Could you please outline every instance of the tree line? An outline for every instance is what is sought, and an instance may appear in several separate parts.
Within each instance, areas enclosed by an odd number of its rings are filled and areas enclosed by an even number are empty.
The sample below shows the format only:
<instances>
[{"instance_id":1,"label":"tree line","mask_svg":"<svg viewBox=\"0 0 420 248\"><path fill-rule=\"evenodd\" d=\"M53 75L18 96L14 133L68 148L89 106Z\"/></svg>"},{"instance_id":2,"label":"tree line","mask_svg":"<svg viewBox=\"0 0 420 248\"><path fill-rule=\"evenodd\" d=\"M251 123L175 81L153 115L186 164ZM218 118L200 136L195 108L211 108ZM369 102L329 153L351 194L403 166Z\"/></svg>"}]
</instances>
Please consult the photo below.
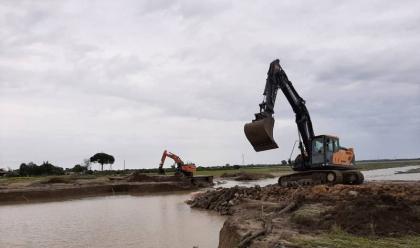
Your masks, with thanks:
<instances>
[{"instance_id":1,"label":"tree line","mask_svg":"<svg viewBox=\"0 0 420 248\"><path fill-rule=\"evenodd\" d=\"M38 176L57 175L61 175L72 172L79 173L92 174L93 172L90 167L91 167L91 163L97 163L101 165L101 172L96 172L94 173L106 175L115 173L119 174L121 173L126 174L135 171L142 173L158 173L158 167L154 168L140 169L128 169L123 171L119 171L109 170L105 172L103 169L104 164L108 164L112 165L115 161L115 158L111 155L101 152L102 153L97 153L88 159L85 159L82 164L77 164L72 168L63 169L62 167L56 166L45 160L40 166L32 162L26 163L22 163L18 169L13 171L9 171L8 176ZM221 170L234 170L239 169L242 167L266 167L283 165L287 165L286 161L282 161L282 164L260 164L238 165L234 165L226 164L222 166L198 166L196 171ZM165 171L169 173L175 171L175 166L171 166L170 168L165 168Z\"/></svg>"},{"instance_id":2,"label":"tree line","mask_svg":"<svg viewBox=\"0 0 420 248\"><path fill-rule=\"evenodd\" d=\"M112 164L115 162L115 158L111 155L104 153L97 153L89 159L85 159L82 165L77 163L73 168L69 168L65 169L61 167L53 165L49 161L45 161L39 165L33 162L25 163L20 164L19 169L15 170L11 170L5 175L10 176L38 176L59 175L63 175L68 172L83 173L90 174L94 172L90 169L90 163L97 163L101 165L101 169L103 172L103 164Z\"/></svg>"}]
</instances>

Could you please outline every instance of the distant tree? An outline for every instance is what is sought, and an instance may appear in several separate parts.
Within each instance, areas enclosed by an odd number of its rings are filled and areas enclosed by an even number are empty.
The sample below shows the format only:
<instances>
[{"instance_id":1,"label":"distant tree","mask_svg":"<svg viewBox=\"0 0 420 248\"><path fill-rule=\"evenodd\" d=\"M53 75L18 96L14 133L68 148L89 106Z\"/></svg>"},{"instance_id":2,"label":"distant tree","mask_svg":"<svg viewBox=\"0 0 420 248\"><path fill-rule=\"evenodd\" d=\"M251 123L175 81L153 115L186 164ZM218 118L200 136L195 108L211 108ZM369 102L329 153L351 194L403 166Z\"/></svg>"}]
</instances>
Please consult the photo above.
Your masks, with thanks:
<instances>
[{"instance_id":1,"label":"distant tree","mask_svg":"<svg viewBox=\"0 0 420 248\"><path fill-rule=\"evenodd\" d=\"M28 163L29 164L22 163L19 168L19 175L23 176L44 175L60 175L64 174L64 169L53 165L47 161L45 161L39 166L32 162Z\"/></svg>"},{"instance_id":2,"label":"distant tree","mask_svg":"<svg viewBox=\"0 0 420 248\"><path fill-rule=\"evenodd\" d=\"M242 167L238 165L233 165L233 169L240 169Z\"/></svg>"},{"instance_id":3,"label":"distant tree","mask_svg":"<svg viewBox=\"0 0 420 248\"><path fill-rule=\"evenodd\" d=\"M63 175L64 173L64 169L61 167L59 167L55 166L47 161L45 161L39 167L39 171L37 172L41 175Z\"/></svg>"},{"instance_id":4,"label":"distant tree","mask_svg":"<svg viewBox=\"0 0 420 248\"><path fill-rule=\"evenodd\" d=\"M88 170L86 166L81 166L80 164L76 164L71 170L73 172L75 172L80 173Z\"/></svg>"},{"instance_id":5,"label":"distant tree","mask_svg":"<svg viewBox=\"0 0 420 248\"><path fill-rule=\"evenodd\" d=\"M103 171L103 165L106 164L113 164L115 161L114 157L111 155L104 153L96 153L95 155L90 158L90 162L95 162L101 164L101 171Z\"/></svg>"},{"instance_id":6,"label":"distant tree","mask_svg":"<svg viewBox=\"0 0 420 248\"><path fill-rule=\"evenodd\" d=\"M89 170L90 170L91 164L90 159L87 158L83 160L83 165L81 165L85 167Z\"/></svg>"},{"instance_id":7,"label":"distant tree","mask_svg":"<svg viewBox=\"0 0 420 248\"><path fill-rule=\"evenodd\" d=\"M286 160L282 160L281 163L284 167L285 166L288 164Z\"/></svg>"},{"instance_id":8,"label":"distant tree","mask_svg":"<svg viewBox=\"0 0 420 248\"><path fill-rule=\"evenodd\" d=\"M22 163L19 168L19 174L22 176L28 176L28 166L24 163Z\"/></svg>"}]
</instances>

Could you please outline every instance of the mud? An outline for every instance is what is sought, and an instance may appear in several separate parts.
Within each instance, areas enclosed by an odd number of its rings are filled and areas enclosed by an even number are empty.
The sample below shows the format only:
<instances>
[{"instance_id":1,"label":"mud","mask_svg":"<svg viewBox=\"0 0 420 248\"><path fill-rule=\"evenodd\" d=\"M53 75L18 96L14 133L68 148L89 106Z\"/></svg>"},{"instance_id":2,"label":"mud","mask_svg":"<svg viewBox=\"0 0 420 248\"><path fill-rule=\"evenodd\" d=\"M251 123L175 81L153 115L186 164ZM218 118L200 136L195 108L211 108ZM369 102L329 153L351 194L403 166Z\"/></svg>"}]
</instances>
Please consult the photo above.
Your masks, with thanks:
<instances>
[{"instance_id":1,"label":"mud","mask_svg":"<svg viewBox=\"0 0 420 248\"><path fill-rule=\"evenodd\" d=\"M311 187L285 188L274 185L263 187L246 188L238 187L212 190L196 196L188 202L193 208L200 208L216 211L223 215L230 215L220 233L220 240L219 247L275 247L279 245L286 247L293 247L293 239L304 236L312 236L338 228L353 235L369 237L399 237L405 235L415 235L420 234L420 182L375 182L356 186L346 185L338 185L332 186L322 185Z\"/></svg>"},{"instance_id":2,"label":"mud","mask_svg":"<svg viewBox=\"0 0 420 248\"><path fill-rule=\"evenodd\" d=\"M98 180L99 179L81 180L76 178L54 177L44 179L24 186L16 187L10 186L0 188L0 204L11 204L44 201L50 201L61 200L103 195L122 194L153 193L192 190L202 187L207 187L212 185L212 178L203 178L199 177L195 178L183 178L171 176L151 176L135 173L126 177L116 177Z\"/></svg>"},{"instance_id":3,"label":"mud","mask_svg":"<svg viewBox=\"0 0 420 248\"><path fill-rule=\"evenodd\" d=\"M146 174L138 173L134 173L125 178L129 182L182 182L187 180L189 179L184 177L166 176L161 176L157 175L151 176Z\"/></svg>"},{"instance_id":4,"label":"mud","mask_svg":"<svg viewBox=\"0 0 420 248\"><path fill-rule=\"evenodd\" d=\"M257 180L269 178L274 178L274 176L268 173L250 173L242 172L239 172L235 173L225 173L221 175L222 178L226 178L238 181L242 181Z\"/></svg>"}]
</instances>

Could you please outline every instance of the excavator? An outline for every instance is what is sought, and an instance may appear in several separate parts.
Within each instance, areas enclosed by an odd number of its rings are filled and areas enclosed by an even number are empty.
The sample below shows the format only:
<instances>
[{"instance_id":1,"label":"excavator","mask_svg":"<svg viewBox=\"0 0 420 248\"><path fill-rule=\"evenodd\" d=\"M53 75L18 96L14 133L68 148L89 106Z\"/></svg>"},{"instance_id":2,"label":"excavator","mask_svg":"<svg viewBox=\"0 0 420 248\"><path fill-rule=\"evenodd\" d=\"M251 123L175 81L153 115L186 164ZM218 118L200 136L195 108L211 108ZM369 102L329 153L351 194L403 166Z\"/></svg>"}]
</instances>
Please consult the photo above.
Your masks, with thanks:
<instances>
[{"instance_id":1,"label":"excavator","mask_svg":"<svg viewBox=\"0 0 420 248\"><path fill-rule=\"evenodd\" d=\"M165 174L163 167L166 157L172 158L176 164L175 173L176 176L181 176L192 177L193 175L196 171L196 165L193 163L184 163L180 157L173 153L169 152L165 149L162 155L161 160L161 161L159 165L158 173L161 174Z\"/></svg>"},{"instance_id":2,"label":"excavator","mask_svg":"<svg viewBox=\"0 0 420 248\"><path fill-rule=\"evenodd\" d=\"M282 186L326 184L361 184L364 180L363 174L355 168L355 156L353 148L346 148L340 145L339 138L331 135L315 135L310 117L305 100L300 97L283 69L280 65L280 61L276 59L270 65L263 94L264 98L262 103L259 105L260 111L255 114L255 119L251 122L244 125L244 133L256 152L279 148L273 137L274 119L274 107L278 89L281 89L295 114L298 131L300 153L293 162L289 160L294 173L279 177L278 184Z\"/></svg>"}]
</instances>

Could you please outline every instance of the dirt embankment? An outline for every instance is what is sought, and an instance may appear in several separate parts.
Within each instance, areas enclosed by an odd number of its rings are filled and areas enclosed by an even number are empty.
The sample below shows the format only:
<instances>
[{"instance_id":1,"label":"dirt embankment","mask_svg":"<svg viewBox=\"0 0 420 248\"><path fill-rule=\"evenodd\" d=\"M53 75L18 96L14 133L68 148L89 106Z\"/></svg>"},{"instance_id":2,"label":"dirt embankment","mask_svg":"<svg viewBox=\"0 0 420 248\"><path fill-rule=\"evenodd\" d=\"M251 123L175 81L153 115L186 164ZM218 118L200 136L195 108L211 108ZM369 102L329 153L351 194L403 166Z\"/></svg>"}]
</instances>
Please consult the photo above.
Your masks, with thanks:
<instances>
[{"instance_id":1,"label":"dirt embankment","mask_svg":"<svg viewBox=\"0 0 420 248\"><path fill-rule=\"evenodd\" d=\"M219 177L226 179L230 179L238 181L242 181L257 180L269 178L274 178L274 176L268 173L251 173L241 172L238 172L234 173L224 173Z\"/></svg>"},{"instance_id":2,"label":"dirt embankment","mask_svg":"<svg viewBox=\"0 0 420 248\"><path fill-rule=\"evenodd\" d=\"M225 223L220 233L219 247L299 247L294 241L313 239L317 235L338 229L351 235L366 237L398 237L406 235L420 235L420 183L368 183L356 186L344 185L327 186L323 185L311 187L285 188L274 185L263 187L244 188L240 187L213 190L196 196L189 203L192 207L213 210L225 215L231 215Z\"/></svg>"},{"instance_id":3,"label":"dirt embankment","mask_svg":"<svg viewBox=\"0 0 420 248\"><path fill-rule=\"evenodd\" d=\"M146 193L169 192L196 189L202 187L207 187L213 184L212 177L196 177L192 178L169 176L153 176L137 173L133 173L132 175L124 177L115 177L83 179L79 177L50 177L35 181L26 185L15 186L11 185L0 187L0 204L6 204L23 203L37 201L46 201L77 198L91 196L108 195L126 193L132 194L139 193Z\"/></svg>"},{"instance_id":4,"label":"dirt embankment","mask_svg":"<svg viewBox=\"0 0 420 248\"><path fill-rule=\"evenodd\" d=\"M420 168L413 168L415 169L410 169L406 171L397 171L396 174L409 174L416 173L420 173Z\"/></svg>"}]
</instances>

